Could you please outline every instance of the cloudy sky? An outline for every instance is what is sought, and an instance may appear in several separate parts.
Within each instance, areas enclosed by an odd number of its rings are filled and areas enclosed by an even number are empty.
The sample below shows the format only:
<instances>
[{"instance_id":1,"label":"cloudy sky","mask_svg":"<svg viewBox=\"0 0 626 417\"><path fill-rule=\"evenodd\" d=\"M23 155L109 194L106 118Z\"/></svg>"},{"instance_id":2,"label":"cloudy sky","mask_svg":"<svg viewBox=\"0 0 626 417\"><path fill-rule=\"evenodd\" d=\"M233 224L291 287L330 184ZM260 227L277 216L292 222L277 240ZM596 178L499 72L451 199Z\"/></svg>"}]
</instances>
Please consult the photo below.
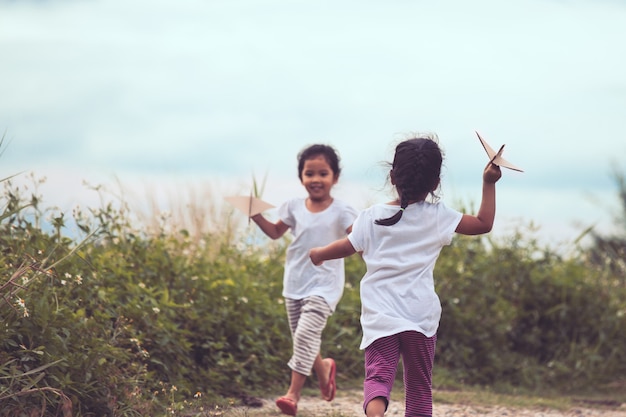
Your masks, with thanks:
<instances>
[{"instance_id":1,"label":"cloudy sky","mask_svg":"<svg viewBox=\"0 0 626 417\"><path fill-rule=\"evenodd\" d=\"M0 178L22 171L47 178L43 201L69 211L76 205L92 205L93 193L81 183L119 183L152 189L210 184L216 196L248 190L252 176L267 177L264 199L276 205L294 195L304 195L296 173L296 153L314 141L332 144L340 151L344 170L334 196L350 201L357 209L387 198L382 162L391 158L394 143L410 132L436 132L446 155L442 197L451 206L469 205L480 200L481 172L487 159L473 131L478 130L494 148L506 143L504 157L526 170L523 174L506 170L498 186L498 217L494 234L504 237L520 225L534 223L545 241L571 241L590 224L610 231L611 210L617 210L617 189L611 170L626 171L626 2L615 0L432 1L408 0L184 0L0 0L0 129L5 134L4 152L0 158Z\"/></svg>"}]
</instances>

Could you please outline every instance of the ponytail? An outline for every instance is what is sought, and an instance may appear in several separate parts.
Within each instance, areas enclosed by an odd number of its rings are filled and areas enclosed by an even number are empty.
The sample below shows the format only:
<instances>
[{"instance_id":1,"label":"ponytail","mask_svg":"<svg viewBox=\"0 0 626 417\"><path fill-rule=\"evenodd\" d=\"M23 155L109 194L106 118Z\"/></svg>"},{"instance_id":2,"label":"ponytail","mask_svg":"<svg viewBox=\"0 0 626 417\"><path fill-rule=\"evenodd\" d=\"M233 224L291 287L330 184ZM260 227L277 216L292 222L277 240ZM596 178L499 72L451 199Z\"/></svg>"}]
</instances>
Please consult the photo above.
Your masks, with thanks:
<instances>
[{"instance_id":1,"label":"ponytail","mask_svg":"<svg viewBox=\"0 0 626 417\"><path fill-rule=\"evenodd\" d=\"M390 217L385 219L379 219L375 220L375 224L377 225L390 226L396 224L401 219L403 214L405 210L408 205L408 200L401 199L401 206L397 213Z\"/></svg>"}]
</instances>

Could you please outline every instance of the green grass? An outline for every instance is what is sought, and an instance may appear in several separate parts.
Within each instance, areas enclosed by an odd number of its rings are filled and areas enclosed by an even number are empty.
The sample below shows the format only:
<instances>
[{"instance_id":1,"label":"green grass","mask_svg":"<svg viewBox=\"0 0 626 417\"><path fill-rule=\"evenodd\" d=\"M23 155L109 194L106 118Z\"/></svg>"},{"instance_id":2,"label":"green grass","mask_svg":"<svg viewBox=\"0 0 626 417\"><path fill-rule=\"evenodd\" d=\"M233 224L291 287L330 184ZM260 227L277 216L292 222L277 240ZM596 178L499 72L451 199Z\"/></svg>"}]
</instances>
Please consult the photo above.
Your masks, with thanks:
<instances>
[{"instance_id":1,"label":"green grass","mask_svg":"<svg viewBox=\"0 0 626 417\"><path fill-rule=\"evenodd\" d=\"M433 389L434 405L461 405L483 410L497 407L504 408L564 411L585 408L597 410L610 410L621 409L626 402L626 391L623 384L595 388L587 392L564 393L557 390L544 390L540 393L527 392L519 389L503 388L503 392L497 392L491 387L479 387L448 383L447 387ZM188 409L184 412L170 415L181 417L261 417L277 417L282 415L279 410L271 407L272 399L283 392L277 391L261 396L270 402L270 407L258 408L241 406L237 401L226 399L218 405L206 405L201 409ZM337 400L347 397L353 397L353 402L358 404L362 401L361 380L343 381L337 394ZM337 410L321 415L310 409L300 409L297 417L356 417L351 411ZM392 392L392 403L402 404L404 400L403 384L399 378ZM318 398L319 393L310 380L303 392L303 397Z\"/></svg>"},{"instance_id":2,"label":"green grass","mask_svg":"<svg viewBox=\"0 0 626 417\"><path fill-rule=\"evenodd\" d=\"M540 390L532 390L528 388L513 387L506 383L489 386L473 386L454 382L445 369L439 369L435 376L434 402L444 404L459 404L475 406L500 406L518 408L543 408L565 410L575 407L602 409L614 409L626 404L626 380L600 386L591 386L568 391L558 387L549 388L543 385ZM401 391L402 386L396 388Z\"/></svg>"}]
</instances>

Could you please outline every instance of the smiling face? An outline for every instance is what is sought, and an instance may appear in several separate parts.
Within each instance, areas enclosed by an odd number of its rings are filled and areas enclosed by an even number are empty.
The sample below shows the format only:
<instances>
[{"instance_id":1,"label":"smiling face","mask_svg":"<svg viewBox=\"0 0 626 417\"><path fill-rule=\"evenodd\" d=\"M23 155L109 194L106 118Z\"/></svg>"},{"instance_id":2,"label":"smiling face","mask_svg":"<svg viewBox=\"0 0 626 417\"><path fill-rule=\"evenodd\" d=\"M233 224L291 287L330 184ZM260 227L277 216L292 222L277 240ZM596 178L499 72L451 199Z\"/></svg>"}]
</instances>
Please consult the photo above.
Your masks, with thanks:
<instances>
[{"instance_id":1,"label":"smiling face","mask_svg":"<svg viewBox=\"0 0 626 417\"><path fill-rule=\"evenodd\" d=\"M301 182L306 189L311 200L315 202L323 202L331 199L330 190L338 182L338 177L333 171L326 159L323 155L317 155L304 161L303 169L300 174Z\"/></svg>"}]
</instances>

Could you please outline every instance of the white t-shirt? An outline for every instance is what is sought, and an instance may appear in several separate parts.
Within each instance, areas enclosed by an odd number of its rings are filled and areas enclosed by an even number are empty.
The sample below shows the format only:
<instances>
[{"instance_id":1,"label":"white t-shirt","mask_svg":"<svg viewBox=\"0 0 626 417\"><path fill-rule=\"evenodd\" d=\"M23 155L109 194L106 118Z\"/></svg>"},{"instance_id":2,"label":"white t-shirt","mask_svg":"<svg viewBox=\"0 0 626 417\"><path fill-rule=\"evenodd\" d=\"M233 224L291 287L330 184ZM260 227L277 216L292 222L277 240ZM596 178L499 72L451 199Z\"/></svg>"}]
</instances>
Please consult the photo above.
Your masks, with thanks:
<instances>
[{"instance_id":1,"label":"white t-shirt","mask_svg":"<svg viewBox=\"0 0 626 417\"><path fill-rule=\"evenodd\" d=\"M361 212L353 224L352 232L348 237L356 251L361 252L367 267L367 271L361 282L360 290L362 306L361 321L363 332L363 337L360 348L363 349L377 339L410 330L419 331L429 338L436 333L441 315L441 304L434 288L433 270L437 259L443 246L450 244L456 228L462 217L462 213L447 207L442 203L419 202L408 206L399 222L391 226L375 225L374 220L391 217L399 210L399 206L384 204L377 204Z\"/></svg>"},{"instance_id":2,"label":"white t-shirt","mask_svg":"<svg viewBox=\"0 0 626 417\"><path fill-rule=\"evenodd\" d=\"M284 203L279 209L279 216L282 221L289 226L294 238L287 250L283 282L283 297L299 300L309 296L317 295L324 298L333 312L342 296L345 282L344 260L338 259L329 261L320 266L314 266L309 257L309 250L314 247L324 246L336 240L346 236L346 231L352 224L357 215L357 211L346 203L336 199L323 212L313 213L306 208L305 198L294 198Z\"/></svg>"}]
</instances>

